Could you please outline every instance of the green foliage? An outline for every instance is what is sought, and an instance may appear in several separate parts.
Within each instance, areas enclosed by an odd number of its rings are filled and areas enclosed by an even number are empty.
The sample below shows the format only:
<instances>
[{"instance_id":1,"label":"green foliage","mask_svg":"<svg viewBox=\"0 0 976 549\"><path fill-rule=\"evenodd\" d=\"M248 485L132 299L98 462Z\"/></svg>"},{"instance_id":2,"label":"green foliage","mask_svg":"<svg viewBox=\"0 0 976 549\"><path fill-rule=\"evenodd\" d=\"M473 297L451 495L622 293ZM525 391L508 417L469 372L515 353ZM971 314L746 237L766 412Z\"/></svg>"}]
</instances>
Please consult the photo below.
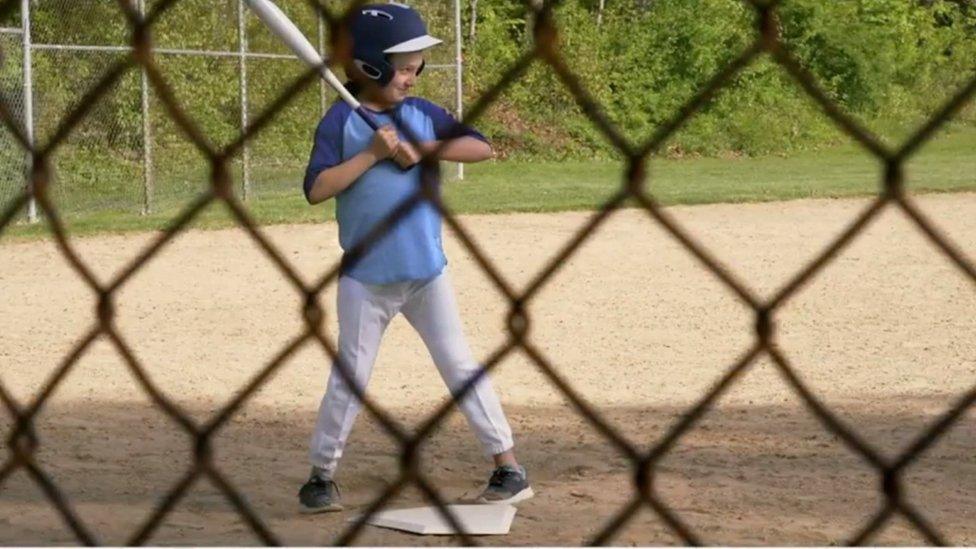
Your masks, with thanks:
<instances>
[{"instance_id":1,"label":"green foliage","mask_svg":"<svg viewBox=\"0 0 976 549\"><path fill-rule=\"evenodd\" d=\"M976 11L968 2L884 0L787 0L779 10L783 38L793 54L813 74L828 95L865 124L884 130L915 126L976 71ZM569 67L612 123L633 141L643 141L678 112L700 87L756 39L754 11L740 0L607 0L601 26L596 24L596 0L564 0L556 10L555 21L560 31L560 49ZM664 146L674 154L781 153L837 142L839 134L780 67L764 56L744 71ZM557 158L613 155L611 146L584 114L551 68L538 61L503 93L478 123L494 140L502 155ZM210 141L225 145L240 131L237 60L157 55L157 61L175 95ZM532 44L523 0L480 0L475 39L465 43L466 104L474 104ZM152 34L156 47L226 50L237 49L237 1L181 0L161 14ZM124 17L115 1L72 0L71 17L66 17L62 0L41 0L33 12L36 41L120 45L129 41ZM38 112L62 113L107 66L105 55L72 53L37 56ZM309 136L322 108L318 84L312 84L290 103L257 146L261 159L300 163L307 152ZM121 127L129 143L140 129L137 78L127 78L99 121L104 131L89 127L90 138L117 147ZM250 61L248 93L252 120L303 71L298 63L276 60ZM434 33L451 39L453 30L451 2L420 0L413 3L423 11ZM427 72L419 92L452 107L450 71ZM304 0L279 0L278 4L314 40L318 29L315 13ZM251 51L287 53L284 47L252 16L247 31ZM160 148L185 141L182 131L161 112L154 119L154 140ZM453 55L451 46L432 51L432 63L449 63ZM464 0L464 31L470 29L470 4ZM337 14L347 2L331 1L326 4ZM156 9L159 0L147 0L147 10ZM70 79L58 67L71 67ZM964 118L976 119L971 108Z\"/></svg>"},{"instance_id":2,"label":"green foliage","mask_svg":"<svg viewBox=\"0 0 976 549\"><path fill-rule=\"evenodd\" d=\"M941 0L914 2L902 0L787 0L779 11L784 42L832 99L866 125L894 135L916 125L976 73L976 11L966 3ZM740 0L654 0L607 0L602 25L596 26L596 1L566 0L555 12L561 38L560 48L572 71L608 116L632 141L643 141L674 115L708 80L756 39L754 13ZM666 148L677 153L733 153L756 154L793 151L836 142L840 135L780 67L764 56L738 77L671 139ZM482 123L511 155L563 157L613 154L609 145L583 115L549 68L541 65L510 87ZM476 40L466 45L468 93L469 102L492 86L506 68L529 47L523 10L517 0L480 1ZM974 120L971 108L964 119Z\"/></svg>"},{"instance_id":3,"label":"green foliage","mask_svg":"<svg viewBox=\"0 0 976 549\"><path fill-rule=\"evenodd\" d=\"M920 123L976 73L976 7L970 2L954 0L786 0L778 11L784 43L832 99L859 120L891 138ZM596 24L597 0L562 0L555 13L563 59L605 115L632 142L643 142L674 117L705 83L757 39L755 13L741 0L607 0L601 26ZM841 141L841 134L775 62L765 55L751 64L661 147L670 155L757 155L798 151ZM538 60L500 95L475 124L492 138L502 156L551 159L613 157L616 153L550 67ZM142 151L141 71L136 65L100 101L55 156L64 200L88 193L108 192L104 204L137 205ZM229 144L240 134L241 122L238 59L161 54L154 57L169 90L195 126L215 147ZM466 104L470 108L533 44L523 0L479 0L475 40L464 41ZM34 54L35 112L38 139L43 142L84 95L124 53L45 51ZM279 174L301 169L307 157L312 131L322 112L323 96L319 82L312 82L298 93L250 145L256 183L295 186ZM115 0L38 0L32 3L35 42L125 46L131 39L125 17ZM155 47L237 51L237 0L178 0L160 15L151 32ZM206 182L207 164L152 91L150 120L159 200L185 200ZM306 69L296 61L259 58L248 62L248 116L252 122ZM429 53L431 65L453 62L453 8L446 0L413 0L435 33L450 43ZM453 109L453 81L451 70L428 70L416 92ZM6 96L16 97L21 55L14 34L5 38L0 76ZM247 38L250 51L285 54L289 51L254 17L248 17ZM318 33L317 15L306 0L277 0L314 43ZM17 150L0 158L2 165L21 169ZM463 0L465 36L471 25L470 1ZM976 124L976 108L969 107L958 119ZM324 3L336 14L349 2L330 0ZM150 12L161 5L160 0L146 0ZM15 11L5 19L17 25Z\"/></svg>"}]
</instances>

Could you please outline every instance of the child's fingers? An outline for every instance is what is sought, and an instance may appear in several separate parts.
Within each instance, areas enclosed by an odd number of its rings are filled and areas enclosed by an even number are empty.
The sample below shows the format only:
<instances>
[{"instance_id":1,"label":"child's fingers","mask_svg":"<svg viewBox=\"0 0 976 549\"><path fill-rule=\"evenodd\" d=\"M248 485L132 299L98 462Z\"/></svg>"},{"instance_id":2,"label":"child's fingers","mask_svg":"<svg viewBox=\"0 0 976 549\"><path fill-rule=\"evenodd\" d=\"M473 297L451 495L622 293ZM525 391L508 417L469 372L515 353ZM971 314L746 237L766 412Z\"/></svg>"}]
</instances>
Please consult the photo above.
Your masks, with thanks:
<instances>
[{"instance_id":1,"label":"child's fingers","mask_svg":"<svg viewBox=\"0 0 976 549\"><path fill-rule=\"evenodd\" d=\"M383 127L383 132L384 138L392 154L394 152L398 149L399 143L399 138L395 128L390 125Z\"/></svg>"},{"instance_id":2,"label":"child's fingers","mask_svg":"<svg viewBox=\"0 0 976 549\"><path fill-rule=\"evenodd\" d=\"M401 142L398 151L394 158L399 165L405 169L409 168L416 164L420 161L421 157L415 146L411 143Z\"/></svg>"},{"instance_id":3,"label":"child's fingers","mask_svg":"<svg viewBox=\"0 0 976 549\"><path fill-rule=\"evenodd\" d=\"M395 127L388 125L378 129L374 138L374 150L383 157L390 157L396 154L399 147L399 140Z\"/></svg>"}]
</instances>

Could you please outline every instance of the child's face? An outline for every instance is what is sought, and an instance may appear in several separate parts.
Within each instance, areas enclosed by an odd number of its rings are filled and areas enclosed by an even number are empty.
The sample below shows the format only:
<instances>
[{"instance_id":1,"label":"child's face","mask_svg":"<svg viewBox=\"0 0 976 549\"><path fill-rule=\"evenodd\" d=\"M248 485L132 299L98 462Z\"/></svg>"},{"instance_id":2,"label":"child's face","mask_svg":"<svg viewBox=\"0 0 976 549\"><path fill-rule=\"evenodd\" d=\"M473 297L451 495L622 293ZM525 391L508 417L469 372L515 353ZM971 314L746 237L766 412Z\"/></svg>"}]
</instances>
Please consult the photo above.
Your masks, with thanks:
<instances>
[{"instance_id":1,"label":"child's face","mask_svg":"<svg viewBox=\"0 0 976 549\"><path fill-rule=\"evenodd\" d=\"M392 104L400 103L408 97L410 89L415 85L418 72L423 64L424 58L422 52L413 52L411 53L400 53L392 54L390 61L394 68L394 75L390 83L381 90L382 99L386 102Z\"/></svg>"}]
</instances>

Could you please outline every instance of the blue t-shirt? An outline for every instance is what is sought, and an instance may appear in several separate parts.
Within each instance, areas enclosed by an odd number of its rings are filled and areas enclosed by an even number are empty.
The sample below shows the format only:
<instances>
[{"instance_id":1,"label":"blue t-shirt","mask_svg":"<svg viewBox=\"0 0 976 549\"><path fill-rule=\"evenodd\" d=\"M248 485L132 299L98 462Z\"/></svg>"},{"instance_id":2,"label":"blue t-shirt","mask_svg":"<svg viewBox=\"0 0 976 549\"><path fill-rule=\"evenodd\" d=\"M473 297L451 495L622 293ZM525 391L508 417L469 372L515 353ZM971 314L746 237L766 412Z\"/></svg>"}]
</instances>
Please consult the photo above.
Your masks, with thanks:
<instances>
[{"instance_id":1,"label":"blue t-shirt","mask_svg":"<svg viewBox=\"0 0 976 549\"><path fill-rule=\"evenodd\" d=\"M432 205L424 200L402 216L352 264L344 266L342 273L364 283L383 284L428 279L440 274L447 263L441 240L441 217ZM376 164L336 197L336 216L339 228L339 239L342 249L348 253L361 242L399 206L421 190L421 175L430 176L439 187L439 173L422 174L423 166L419 164L405 171L390 158ZM346 103L336 102L328 111L318 126L304 181L304 190L307 197L315 180L321 172L345 161L366 149L372 142L374 132ZM408 140L407 135L420 141L445 140L465 136L472 136L487 142L480 133L461 124L443 108L421 98L408 98L390 111L381 112L369 111L381 125L395 124L402 140Z\"/></svg>"}]
</instances>

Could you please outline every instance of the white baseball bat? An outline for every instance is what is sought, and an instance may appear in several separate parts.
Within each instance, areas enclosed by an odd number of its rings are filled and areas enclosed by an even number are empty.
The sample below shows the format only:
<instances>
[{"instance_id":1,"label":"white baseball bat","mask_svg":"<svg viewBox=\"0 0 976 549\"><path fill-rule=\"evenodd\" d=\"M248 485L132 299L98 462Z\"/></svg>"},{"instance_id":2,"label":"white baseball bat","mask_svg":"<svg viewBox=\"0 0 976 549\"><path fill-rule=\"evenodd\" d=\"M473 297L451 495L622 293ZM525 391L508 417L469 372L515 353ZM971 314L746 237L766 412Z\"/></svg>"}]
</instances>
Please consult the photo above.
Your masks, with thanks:
<instances>
[{"instance_id":1,"label":"white baseball bat","mask_svg":"<svg viewBox=\"0 0 976 549\"><path fill-rule=\"evenodd\" d=\"M320 55L295 24L270 0L245 0L248 5L273 33L279 37L296 55L300 59L308 65L317 69L324 80L337 91L342 99L354 109L357 113L373 130L377 130L379 126L370 114L364 110L358 101L345 87L326 65Z\"/></svg>"}]
</instances>

